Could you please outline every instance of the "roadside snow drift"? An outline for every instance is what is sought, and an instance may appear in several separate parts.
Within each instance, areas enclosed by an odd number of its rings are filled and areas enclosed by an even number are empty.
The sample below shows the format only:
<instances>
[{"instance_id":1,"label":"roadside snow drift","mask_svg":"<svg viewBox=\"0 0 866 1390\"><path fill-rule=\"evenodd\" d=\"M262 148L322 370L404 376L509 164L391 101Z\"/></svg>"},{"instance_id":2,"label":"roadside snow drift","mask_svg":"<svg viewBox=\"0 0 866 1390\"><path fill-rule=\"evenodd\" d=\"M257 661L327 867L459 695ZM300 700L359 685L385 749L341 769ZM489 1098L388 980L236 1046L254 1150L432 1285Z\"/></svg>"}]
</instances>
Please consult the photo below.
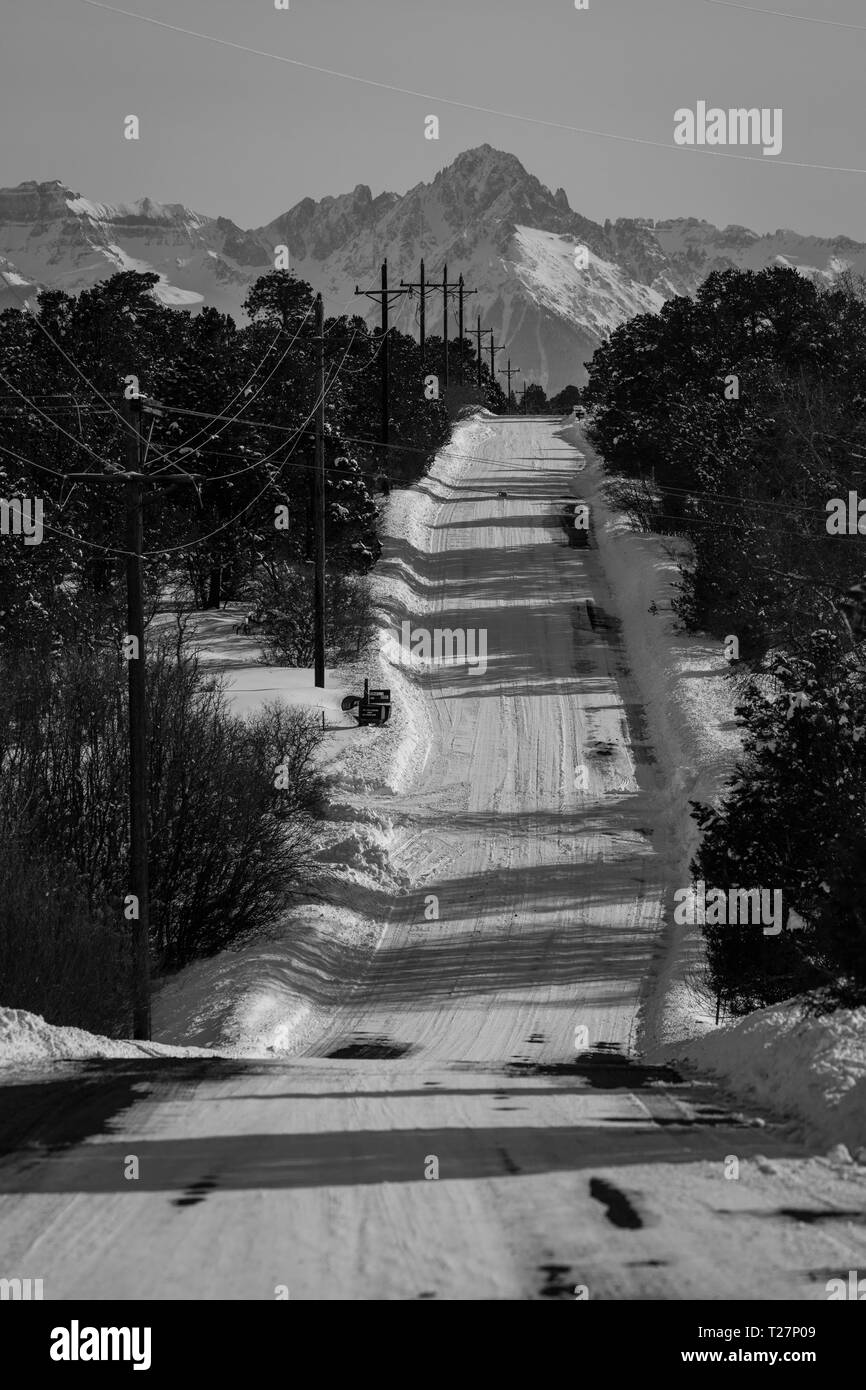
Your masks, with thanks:
<instances>
[{"instance_id":1,"label":"roadside snow drift","mask_svg":"<svg viewBox=\"0 0 866 1390\"><path fill-rule=\"evenodd\" d=\"M175 1047L140 1041L111 1039L73 1027L64 1027L48 1024L41 1016L22 1010L0 1008L0 1065L24 1065L49 1060L63 1060L92 1058L113 1059L125 1058L209 1056L215 1055L212 1051L193 1047Z\"/></svg>"},{"instance_id":2,"label":"roadside snow drift","mask_svg":"<svg viewBox=\"0 0 866 1390\"><path fill-rule=\"evenodd\" d=\"M841 1010L822 1018L807 1018L796 1001L758 1011L734 1024L715 1030L703 1037L670 1044L662 1050L670 1061L684 1064L719 1077L743 1095L803 1119L814 1134L830 1145L844 1144L854 1151L866 1147L866 1010Z\"/></svg>"}]
</instances>

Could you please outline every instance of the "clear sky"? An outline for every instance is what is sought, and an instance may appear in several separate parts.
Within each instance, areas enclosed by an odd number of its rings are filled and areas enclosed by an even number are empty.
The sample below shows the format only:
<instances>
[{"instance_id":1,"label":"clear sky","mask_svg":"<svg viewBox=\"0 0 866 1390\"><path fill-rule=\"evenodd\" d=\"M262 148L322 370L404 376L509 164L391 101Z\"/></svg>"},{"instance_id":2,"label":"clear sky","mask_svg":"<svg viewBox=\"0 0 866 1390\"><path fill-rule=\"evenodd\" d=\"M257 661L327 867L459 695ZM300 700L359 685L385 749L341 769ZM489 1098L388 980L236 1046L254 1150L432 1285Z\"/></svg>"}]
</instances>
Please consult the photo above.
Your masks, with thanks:
<instances>
[{"instance_id":1,"label":"clear sky","mask_svg":"<svg viewBox=\"0 0 866 1390\"><path fill-rule=\"evenodd\" d=\"M290 0L289 11L276 11L273 0L118 0L124 9L243 45L425 93L544 120L662 142L667 149L577 134L349 82L176 33L74 0L4 0L0 57L0 184L59 178L87 197L108 202L149 197L231 217L244 228L263 224L303 198L345 192L360 183L401 193L446 165L462 150L485 142L514 153L548 187L564 186L572 207L590 217L691 215L769 232L779 227L866 240L866 174L791 167L779 161L866 168L866 6L862 0L769 0L764 6L835 24L788 19L712 0L589 0L588 11L575 11L573 0ZM783 108L782 155L742 160L693 153L673 146L674 111L702 100L719 107ZM140 141L123 139L123 118L132 113L141 119ZM440 140L424 140L424 117L440 117Z\"/></svg>"}]
</instances>

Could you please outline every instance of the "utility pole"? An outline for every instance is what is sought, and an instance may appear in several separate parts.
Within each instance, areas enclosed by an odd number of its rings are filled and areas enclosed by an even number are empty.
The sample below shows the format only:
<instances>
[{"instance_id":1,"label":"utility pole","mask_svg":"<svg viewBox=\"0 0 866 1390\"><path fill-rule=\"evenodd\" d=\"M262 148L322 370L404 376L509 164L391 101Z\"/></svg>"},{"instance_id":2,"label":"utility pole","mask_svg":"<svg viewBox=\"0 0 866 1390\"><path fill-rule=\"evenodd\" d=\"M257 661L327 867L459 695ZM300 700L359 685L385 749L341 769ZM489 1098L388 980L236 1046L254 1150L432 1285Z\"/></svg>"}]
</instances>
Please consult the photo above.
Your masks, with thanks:
<instances>
[{"instance_id":1,"label":"utility pole","mask_svg":"<svg viewBox=\"0 0 866 1390\"><path fill-rule=\"evenodd\" d=\"M381 330L382 342L380 350L381 386L381 441L386 450L389 443L389 407L390 377L389 310L391 298L398 297L407 292L406 287L388 289L387 258L381 266L381 289L362 291L356 286L355 294L380 300L381 313ZM386 453L384 466L388 466Z\"/></svg>"},{"instance_id":2,"label":"utility pole","mask_svg":"<svg viewBox=\"0 0 866 1390\"><path fill-rule=\"evenodd\" d=\"M490 370L491 380L495 383L495 353L504 350L505 345L495 345L494 338L494 329L482 329L480 315L477 318L475 334L477 342L477 385L482 386L482 346L481 341L482 337L490 333Z\"/></svg>"},{"instance_id":3,"label":"utility pole","mask_svg":"<svg viewBox=\"0 0 866 1390\"><path fill-rule=\"evenodd\" d=\"M322 295L318 293L315 304L316 377L315 458L313 493L314 571L314 683L317 688L325 688L325 494L324 461L325 398L324 343L324 315ZM383 288L387 294L386 268L383 264ZM386 335L383 353L388 349ZM387 325L382 331L387 335ZM387 301L383 294L383 304Z\"/></svg>"},{"instance_id":4,"label":"utility pole","mask_svg":"<svg viewBox=\"0 0 866 1390\"><path fill-rule=\"evenodd\" d=\"M443 296L443 339L444 361L444 388L447 392L449 384L449 350L448 327L448 301L450 292L459 289L459 282L449 282L447 276L447 264L443 268L442 292Z\"/></svg>"},{"instance_id":5,"label":"utility pole","mask_svg":"<svg viewBox=\"0 0 866 1390\"><path fill-rule=\"evenodd\" d=\"M492 382L495 382L496 369L495 368L495 354L506 349L507 344L495 345L494 340L494 331L490 329L491 339L489 347L490 357L490 370Z\"/></svg>"},{"instance_id":6,"label":"utility pole","mask_svg":"<svg viewBox=\"0 0 866 1390\"><path fill-rule=\"evenodd\" d=\"M143 481L141 471L141 401L134 399L127 402L125 414L129 427L126 437L126 536L127 636L135 640L136 648L128 659L128 727L129 743L130 891L137 901L137 917L133 919L133 1035L144 1040L151 1038L149 895L147 817L148 803L147 780L147 728L143 569L142 564L143 527Z\"/></svg>"},{"instance_id":7,"label":"utility pole","mask_svg":"<svg viewBox=\"0 0 866 1390\"><path fill-rule=\"evenodd\" d=\"M444 359L444 387L447 392L449 384L449 354L448 331L448 293L449 289L447 277L447 263L443 268L443 337Z\"/></svg>"},{"instance_id":8,"label":"utility pole","mask_svg":"<svg viewBox=\"0 0 866 1390\"><path fill-rule=\"evenodd\" d=\"M508 380L507 402L509 407L512 399L511 386L511 378L521 369L517 367L512 368L510 356L507 360L507 369L500 369L499 374L506 375Z\"/></svg>"},{"instance_id":9,"label":"utility pole","mask_svg":"<svg viewBox=\"0 0 866 1390\"><path fill-rule=\"evenodd\" d=\"M448 332L448 297L452 292L457 291L459 295L459 320L461 336L463 321L463 300L468 295L477 293L477 290L465 290L462 274L457 282L449 282L447 276L447 264L443 269L442 285L426 280L424 260L420 264L420 277L418 282L400 282L401 290L413 293L417 288L420 296L420 351L423 371L426 353L426 297L428 293L441 293L443 297L443 341L444 365L443 386L447 389L449 382L450 370ZM462 383L462 358L460 379Z\"/></svg>"},{"instance_id":10,"label":"utility pole","mask_svg":"<svg viewBox=\"0 0 866 1390\"><path fill-rule=\"evenodd\" d=\"M419 327L421 363L423 372L426 350L426 294L424 261L422 257L420 265L420 323Z\"/></svg>"},{"instance_id":11,"label":"utility pole","mask_svg":"<svg viewBox=\"0 0 866 1390\"><path fill-rule=\"evenodd\" d=\"M464 284L464 278L461 272L458 281L458 338L460 346L458 379L461 386L464 381L463 344L464 336L464 298L469 295L476 294L478 290L466 290Z\"/></svg>"},{"instance_id":12,"label":"utility pole","mask_svg":"<svg viewBox=\"0 0 866 1390\"><path fill-rule=\"evenodd\" d=\"M144 622L143 539L143 496L141 398L122 401L122 413L127 426L125 442L127 468L108 473L65 473L63 478L102 483L124 483L125 515L127 614L127 638L135 639L136 647L128 656L128 785L129 814L129 892L136 900L136 915L133 920L133 1036L146 1041L151 1037L150 974L150 927L148 865L148 825L146 658ZM196 483L201 476L178 470L154 475L153 481Z\"/></svg>"},{"instance_id":13,"label":"utility pole","mask_svg":"<svg viewBox=\"0 0 866 1390\"><path fill-rule=\"evenodd\" d=\"M526 398L527 384L524 378L523 384L521 405L522 403L523 415L527 415L527 405Z\"/></svg>"},{"instance_id":14,"label":"utility pole","mask_svg":"<svg viewBox=\"0 0 866 1390\"><path fill-rule=\"evenodd\" d=\"M420 263L420 277L418 282L405 282L401 280L400 288L414 294L415 289L419 289L420 303L419 342L422 370L423 375L426 352L426 298L428 293L436 290L436 286L429 285L425 276L425 264L423 258Z\"/></svg>"},{"instance_id":15,"label":"utility pole","mask_svg":"<svg viewBox=\"0 0 866 1390\"><path fill-rule=\"evenodd\" d=\"M381 333L382 337L381 352L381 367L382 379L381 402L382 414L381 427L383 444L387 445L389 441L390 389L390 358L389 325L389 309L387 263L387 258L382 262L381 275Z\"/></svg>"}]
</instances>

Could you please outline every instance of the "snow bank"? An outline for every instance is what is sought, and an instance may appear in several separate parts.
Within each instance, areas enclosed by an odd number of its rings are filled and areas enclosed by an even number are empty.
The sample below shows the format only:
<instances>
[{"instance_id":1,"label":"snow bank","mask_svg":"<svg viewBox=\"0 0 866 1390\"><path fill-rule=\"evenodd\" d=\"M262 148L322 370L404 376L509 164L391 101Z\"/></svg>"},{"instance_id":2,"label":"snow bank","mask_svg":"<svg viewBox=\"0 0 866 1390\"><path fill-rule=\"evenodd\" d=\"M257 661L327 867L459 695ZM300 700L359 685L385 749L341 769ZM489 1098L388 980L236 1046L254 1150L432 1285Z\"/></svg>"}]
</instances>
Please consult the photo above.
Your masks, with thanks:
<instances>
[{"instance_id":1,"label":"snow bank","mask_svg":"<svg viewBox=\"0 0 866 1390\"><path fill-rule=\"evenodd\" d=\"M214 1052L196 1047L181 1047L114 1039L92 1034L78 1028L50 1025L40 1016L21 1010L0 1008L0 1065L27 1064L48 1060L97 1058L110 1059L124 1058L210 1056Z\"/></svg>"},{"instance_id":2,"label":"snow bank","mask_svg":"<svg viewBox=\"0 0 866 1390\"><path fill-rule=\"evenodd\" d=\"M378 924L342 903L304 902L290 910L270 932L261 934L251 943L190 965L162 985L153 1000L153 1035L156 1040L179 1039L195 1048L211 1048L236 1057L285 1056L299 1053L323 1027L338 997L337 980L351 975L347 967L375 947L382 931Z\"/></svg>"},{"instance_id":3,"label":"snow bank","mask_svg":"<svg viewBox=\"0 0 866 1390\"><path fill-rule=\"evenodd\" d=\"M579 489L590 505L595 538L622 623L622 638L642 697L661 774L660 829L666 845L658 844L668 863L667 937L659 984L643 1016L644 1046L712 1028L714 1019L701 978L704 942L698 929L676 926L673 921L673 891L690 883L689 863L699 844L699 831L689 812L688 800L715 801L741 749L741 737L734 718L736 690L720 641L679 631L672 606L680 576L677 560L683 554L684 542L634 530L630 519L607 501L603 466L579 427L566 416L560 435L578 448L587 461L579 476Z\"/></svg>"},{"instance_id":4,"label":"snow bank","mask_svg":"<svg viewBox=\"0 0 866 1390\"><path fill-rule=\"evenodd\" d=\"M401 621L408 616L415 622L436 610L436 598L423 574L413 566L413 555L430 556L429 535L443 500L449 500L460 478L464 456L473 453L481 441L492 433L488 412L480 410L455 425L450 442L437 455L427 475L414 487L392 491L383 527L383 558L372 574L373 593L380 620L378 653L383 684L390 685L394 703L391 722L397 736L392 758L386 772L378 774L380 787L398 795L416 783L430 750L432 737L428 704L413 677L412 664L401 647Z\"/></svg>"},{"instance_id":5,"label":"snow bank","mask_svg":"<svg viewBox=\"0 0 866 1390\"><path fill-rule=\"evenodd\" d=\"M672 802L681 803L683 798L714 799L740 751L741 737L734 720L735 688L721 643L711 638L678 631L672 605L680 576L678 564L686 546L679 540L634 531L628 516L613 509L605 496L603 466L576 426L561 432L585 454L589 464L581 478L595 524L595 534L605 571L617 598L623 637L656 739L656 753L664 769ZM687 816L687 842L683 846L683 858L691 855L699 842L696 824Z\"/></svg>"},{"instance_id":6,"label":"snow bank","mask_svg":"<svg viewBox=\"0 0 866 1390\"><path fill-rule=\"evenodd\" d=\"M758 1011L736 1023L715 1030L704 1037L668 1044L661 1053L669 1061L708 1072L735 1085L737 1092L803 1120L812 1137L832 1145L843 1144L853 1151L866 1147L866 1010L840 1011L822 1018L807 1018L796 1001Z\"/></svg>"}]
</instances>

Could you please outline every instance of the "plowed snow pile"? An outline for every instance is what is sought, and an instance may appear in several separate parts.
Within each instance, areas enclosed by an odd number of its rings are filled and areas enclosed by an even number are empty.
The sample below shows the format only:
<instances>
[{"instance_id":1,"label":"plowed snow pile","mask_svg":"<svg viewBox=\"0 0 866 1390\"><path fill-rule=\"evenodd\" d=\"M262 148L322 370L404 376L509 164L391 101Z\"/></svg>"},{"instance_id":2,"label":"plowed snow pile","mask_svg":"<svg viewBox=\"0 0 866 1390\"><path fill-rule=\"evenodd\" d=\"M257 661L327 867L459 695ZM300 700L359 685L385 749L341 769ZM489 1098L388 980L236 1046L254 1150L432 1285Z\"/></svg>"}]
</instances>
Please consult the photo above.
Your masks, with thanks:
<instances>
[{"instance_id":1,"label":"plowed snow pile","mask_svg":"<svg viewBox=\"0 0 866 1390\"><path fill-rule=\"evenodd\" d=\"M714 1030L703 1037L667 1045L663 1054L669 1059L711 1073L735 1086L737 1093L799 1117L825 1142L846 1145L854 1151L866 1145L866 1010L841 1010L824 1018L806 1018L796 1001L755 1012L734 1025Z\"/></svg>"},{"instance_id":2,"label":"plowed snow pile","mask_svg":"<svg viewBox=\"0 0 866 1390\"><path fill-rule=\"evenodd\" d=\"M40 1016L21 1010L0 1008L0 1064L28 1064L50 1059L59 1060L92 1058L115 1059L120 1058L205 1056L214 1054L208 1050L192 1047L174 1047L150 1043L113 1039L93 1034L77 1028L50 1025Z\"/></svg>"}]
</instances>

